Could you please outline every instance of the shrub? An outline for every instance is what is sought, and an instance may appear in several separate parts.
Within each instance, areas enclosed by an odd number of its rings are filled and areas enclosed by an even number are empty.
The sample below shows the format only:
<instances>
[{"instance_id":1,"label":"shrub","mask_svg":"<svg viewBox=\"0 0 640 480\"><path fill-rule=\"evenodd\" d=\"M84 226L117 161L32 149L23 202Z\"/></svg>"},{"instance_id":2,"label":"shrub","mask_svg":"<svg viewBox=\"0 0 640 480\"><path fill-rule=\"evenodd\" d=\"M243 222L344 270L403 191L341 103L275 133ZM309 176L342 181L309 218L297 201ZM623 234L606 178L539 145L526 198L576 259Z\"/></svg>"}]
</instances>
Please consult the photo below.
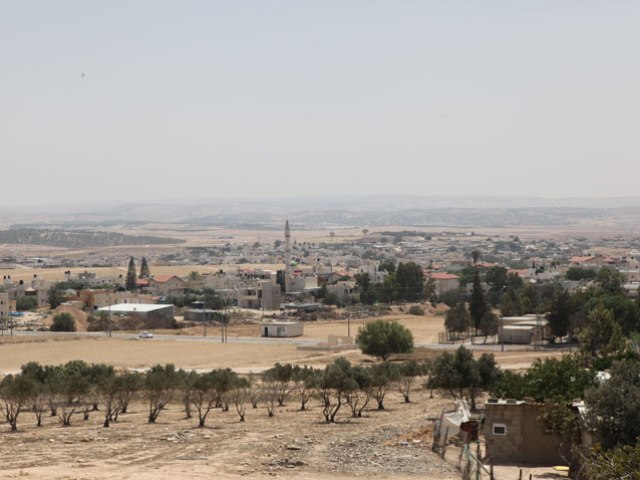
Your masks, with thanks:
<instances>
[{"instance_id":1,"label":"shrub","mask_svg":"<svg viewBox=\"0 0 640 480\"><path fill-rule=\"evenodd\" d=\"M408 312L410 315L423 316L425 315L425 312L423 308L417 305L412 305L414 306L411 306Z\"/></svg>"},{"instance_id":2,"label":"shrub","mask_svg":"<svg viewBox=\"0 0 640 480\"><path fill-rule=\"evenodd\" d=\"M53 323L50 328L51 331L64 332L76 332L75 318L69 313L64 312L57 315L53 319Z\"/></svg>"},{"instance_id":3,"label":"shrub","mask_svg":"<svg viewBox=\"0 0 640 480\"><path fill-rule=\"evenodd\" d=\"M413 337L411 331L402 325L396 322L388 322L381 320L376 320L360 328L356 337L356 343L364 354L378 357L385 361L391 354L402 353L410 353L413 349Z\"/></svg>"}]
</instances>

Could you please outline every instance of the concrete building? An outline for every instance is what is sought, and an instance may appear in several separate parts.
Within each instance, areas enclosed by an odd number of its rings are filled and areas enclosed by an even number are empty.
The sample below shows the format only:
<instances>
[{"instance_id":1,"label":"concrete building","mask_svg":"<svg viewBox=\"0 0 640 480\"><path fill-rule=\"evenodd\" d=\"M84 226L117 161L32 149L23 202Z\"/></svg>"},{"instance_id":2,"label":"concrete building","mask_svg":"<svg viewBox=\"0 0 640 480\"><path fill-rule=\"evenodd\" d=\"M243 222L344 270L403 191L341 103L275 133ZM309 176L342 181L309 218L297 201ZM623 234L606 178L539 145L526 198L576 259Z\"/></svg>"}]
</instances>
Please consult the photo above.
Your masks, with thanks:
<instances>
[{"instance_id":1,"label":"concrete building","mask_svg":"<svg viewBox=\"0 0 640 480\"><path fill-rule=\"evenodd\" d=\"M159 275L149 279L149 285L148 289L151 294L162 296L179 296L184 294L185 286L185 281L174 275Z\"/></svg>"},{"instance_id":2,"label":"concrete building","mask_svg":"<svg viewBox=\"0 0 640 480\"><path fill-rule=\"evenodd\" d=\"M273 321L271 322L266 322L261 325L261 337L294 337L303 335L303 322L283 321Z\"/></svg>"},{"instance_id":3,"label":"concrete building","mask_svg":"<svg viewBox=\"0 0 640 480\"><path fill-rule=\"evenodd\" d=\"M174 305L166 304L139 304L123 303L101 308L96 311L106 313L111 313L111 315L123 315L135 317L152 322L156 321L160 324L166 321L174 318Z\"/></svg>"},{"instance_id":4,"label":"concrete building","mask_svg":"<svg viewBox=\"0 0 640 480\"><path fill-rule=\"evenodd\" d=\"M539 465L546 465L551 466L565 463L563 457L568 458L569 451L563 453L559 448L560 443L557 437L545 428L540 418L544 411L544 405L520 400L489 399L485 405L485 421L482 430L486 440L486 456L496 464Z\"/></svg>"},{"instance_id":5,"label":"concrete building","mask_svg":"<svg viewBox=\"0 0 640 480\"><path fill-rule=\"evenodd\" d=\"M10 304L10 298L8 292L0 292L0 325L4 325L9 322Z\"/></svg>"},{"instance_id":6,"label":"concrete building","mask_svg":"<svg viewBox=\"0 0 640 480\"><path fill-rule=\"evenodd\" d=\"M440 295L448 291L458 289L460 284L459 282L459 278L457 275L444 272L431 272L426 275L434 281L435 289L435 294Z\"/></svg>"},{"instance_id":7,"label":"concrete building","mask_svg":"<svg viewBox=\"0 0 640 480\"><path fill-rule=\"evenodd\" d=\"M500 317L499 340L500 343L511 344L525 344L540 343L551 335L549 324L548 320L542 315L531 314L522 316L512 317Z\"/></svg>"}]
</instances>

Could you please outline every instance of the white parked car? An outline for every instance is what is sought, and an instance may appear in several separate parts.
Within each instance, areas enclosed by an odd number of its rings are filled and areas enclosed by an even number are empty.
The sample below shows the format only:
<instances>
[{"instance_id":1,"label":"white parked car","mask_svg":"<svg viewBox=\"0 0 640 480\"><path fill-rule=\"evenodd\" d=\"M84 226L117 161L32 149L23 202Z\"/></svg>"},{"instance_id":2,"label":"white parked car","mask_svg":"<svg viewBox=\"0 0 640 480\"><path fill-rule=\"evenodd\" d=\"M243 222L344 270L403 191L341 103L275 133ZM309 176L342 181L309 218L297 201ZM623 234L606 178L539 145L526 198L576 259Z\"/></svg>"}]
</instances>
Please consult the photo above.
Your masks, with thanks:
<instances>
[{"instance_id":1,"label":"white parked car","mask_svg":"<svg viewBox=\"0 0 640 480\"><path fill-rule=\"evenodd\" d=\"M143 339L147 339L154 338L153 334L150 332L144 331L139 334L139 338Z\"/></svg>"}]
</instances>

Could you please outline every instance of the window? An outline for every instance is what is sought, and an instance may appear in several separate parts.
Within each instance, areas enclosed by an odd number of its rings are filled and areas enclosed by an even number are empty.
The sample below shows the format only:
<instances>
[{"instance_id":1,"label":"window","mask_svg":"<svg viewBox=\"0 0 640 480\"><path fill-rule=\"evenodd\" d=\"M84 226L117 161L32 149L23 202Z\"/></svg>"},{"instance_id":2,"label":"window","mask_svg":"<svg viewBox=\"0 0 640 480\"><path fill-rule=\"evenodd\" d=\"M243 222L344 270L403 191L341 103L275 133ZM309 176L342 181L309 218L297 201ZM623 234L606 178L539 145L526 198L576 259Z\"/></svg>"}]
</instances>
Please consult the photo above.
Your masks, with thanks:
<instances>
[{"instance_id":1,"label":"window","mask_svg":"<svg viewBox=\"0 0 640 480\"><path fill-rule=\"evenodd\" d=\"M500 424L496 423L492 425L492 429L493 435L506 435L507 433L507 429L505 424Z\"/></svg>"}]
</instances>

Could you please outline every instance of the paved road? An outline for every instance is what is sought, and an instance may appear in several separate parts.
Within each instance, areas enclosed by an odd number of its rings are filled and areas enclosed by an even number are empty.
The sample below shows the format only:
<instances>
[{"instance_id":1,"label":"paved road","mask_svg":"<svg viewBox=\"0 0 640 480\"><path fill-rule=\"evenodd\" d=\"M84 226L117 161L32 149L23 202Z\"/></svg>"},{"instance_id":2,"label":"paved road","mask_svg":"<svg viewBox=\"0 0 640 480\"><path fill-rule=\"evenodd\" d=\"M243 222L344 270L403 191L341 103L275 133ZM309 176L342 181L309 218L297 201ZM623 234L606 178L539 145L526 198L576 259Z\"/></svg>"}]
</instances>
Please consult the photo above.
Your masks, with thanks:
<instances>
[{"instance_id":1,"label":"paved road","mask_svg":"<svg viewBox=\"0 0 640 480\"><path fill-rule=\"evenodd\" d=\"M221 343L219 332L215 329L206 337L200 336L155 334L153 339L139 339L138 334L113 332L111 337L123 339L133 339L150 342L161 340L188 342L198 342ZM301 346L315 346L324 342L316 339L292 338L239 337L228 337L228 343L241 344L290 345ZM76 332L72 333L60 332L46 332L22 331L14 330L14 336L61 336L80 336L97 338L106 336L104 332ZM440 350L456 350L461 344L416 343L416 347ZM465 344L466 349L485 351L502 351L502 345L480 344L475 345ZM504 345L504 351L532 351L536 349L532 346L522 345ZM540 350L550 350L550 347L544 347ZM3 334L8 335L7 330Z\"/></svg>"}]
</instances>

